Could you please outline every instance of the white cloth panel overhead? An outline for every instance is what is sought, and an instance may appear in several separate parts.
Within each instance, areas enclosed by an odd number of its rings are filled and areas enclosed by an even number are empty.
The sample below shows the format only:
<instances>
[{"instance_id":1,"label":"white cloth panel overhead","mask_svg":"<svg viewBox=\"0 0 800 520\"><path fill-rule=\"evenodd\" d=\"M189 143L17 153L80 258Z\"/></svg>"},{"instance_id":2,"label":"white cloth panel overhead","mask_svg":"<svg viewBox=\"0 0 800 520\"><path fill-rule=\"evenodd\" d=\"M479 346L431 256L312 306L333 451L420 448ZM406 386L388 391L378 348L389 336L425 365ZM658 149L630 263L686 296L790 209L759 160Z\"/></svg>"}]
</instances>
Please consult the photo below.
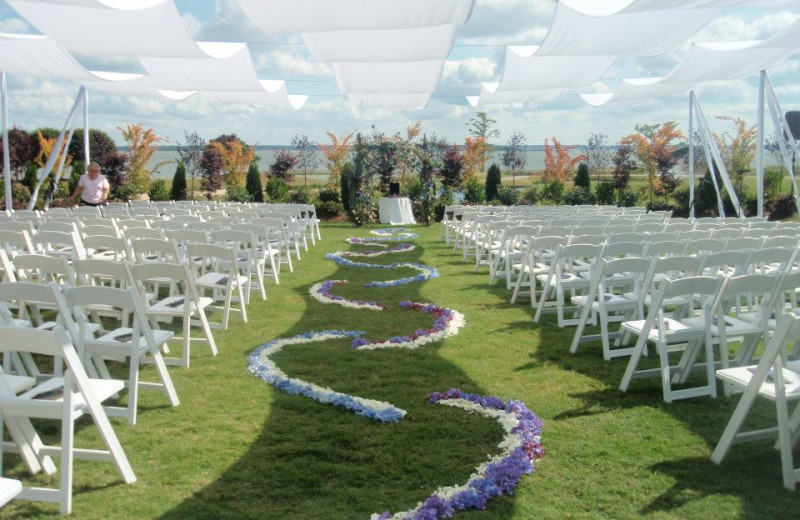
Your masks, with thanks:
<instances>
[{"instance_id":1,"label":"white cloth panel overhead","mask_svg":"<svg viewBox=\"0 0 800 520\"><path fill-rule=\"evenodd\" d=\"M302 37L310 53L319 61L326 63L351 61L356 62L392 61L397 62L444 59L450 54L455 37L457 26L453 24L448 25L403 29L371 30L353 30L303 33Z\"/></svg>"},{"instance_id":2,"label":"white cloth panel overhead","mask_svg":"<svg viewBox=\"0 0 800 520\"><path fill-rule=\"evenodd\" d=\"M138 74L114 73L95 71L91 73L98 77L93 81L87 81L83 83L89 91L101 92L112 95L125 96L131 96L159 98L166 98L172 100L180 100L188 98L196 92L190 91L180 92L161 90L151 76Z\"/></svg>"},{"instance_id":3,"label":"white cloth panel overhead","mask_svg":"<svg viewBox=\"0 0 800 520\"><path fill-rule=\"evenodd\" d=\"M201 41L198 45L211 56L223 56L230 53L225 51L239 49L234 53L225 57L186 58L138 57L143 66L154 79L159 88L182 91L263 91L263 87L257 76L246 44L207 44Z\"/></svg>"},{"instance_id":4,"label":"white cloth panel overhead","mask_svg":"<svg viewBox=\"0 0 800 520\"><path fill-rule=\"evenodd\" d=\"M94 78L91 74L68 53L51 39L45 36L0 33L0 69L11 75L32 76L47 78L76 80L81 81Z\"/></svg>"},{"instance_id":5,"label":"white cloth panel overhead","mask_svg":"<svg viewBox=\"0 0 800 520\"><path fill-rule=\"evenodd\" d=\"M665 77L664 82L678 83L697 82L709 80L727 80L742 76L765 68L777 62L793 52L791 49L766 47L759 42L707 42L707 43L693 43L684 59Z\"/></svg>"},{"instance_id":6,"label":"white cloth panel overhead","mask_svg":"<svg viewBox=\"0 0 800 520\"><path fill-rule=\"evenodd\" d=\"M667 10L603 16L587 16L571 9L563 3L558 3L550 28L537 54L541 56L548 55L634 55L646 56L661 54L683 43L705 25L719 11L715 9Z\"/></svg>"},{"instance_id":7,"label":"white cloth panel overhead","mask_svg":"<svg viewBox=\"0 0 800 520\"><path fill-rule=\"evenodd\" d=\"M605 0L601 1L595 0L559 0L574 10L592 16L605 16L618 13L629 13L653 10L711 8L742 7L757 7L790 6L800 4L799 0Z\"/></svg>"},{"instance_id":8,"label":"white cloth panel overhead","mask_svg":"<svg viewBox=\"0 0 800 520\"><path fill-rule=\"evenodd\" d=\"M619 86L614 93L581 94L580 97L588 104L595 107L630 106L652 98L675 96L685 94L694 88L698 83L671 83L665 82L660 78L637 78L621 80Z\"/></svg>"},{"instance_id":9,"label":"white cloth panel overhead","mask_svg":"<svg viewBox=\"0 0 800 520\"><path fill-rule=\"evenodd\" d=\"M600 78L614 63L616 56L538 56L538 47L515 47L511 46L506 48L504 69L497 90L501 91L510 90L528 90L562 88L566 87L575 88L589 86Z\"/></svg>"},{"instance_id":10,"label":"white cloth panel overhead","mask_svg":"<svg viewBox=\"0 0 800 520\"><path fill-rule=\"evenodd\" d=\"M338 87L341 94L358 93L424 93L429 94L436 90L442 72L444 60L431 60L418 62L386 63L359 63L353 62L335 63L334 68Z\"/></svg>"},{"instance_id":11,"label":"white cloth panel overhead","mask_svg":"<svg viewBox=\"0 0 800 520\"><path fill-rule=\"evenodd\" d=\"M301 33L322 31L353 30L397 29L465 23L471 15L475 0L294 0L290 2L283 0L238 0L244 11L257 27L269 34Z\"/></svg>"},{"instance_id":12,"label":"white cloth panel overhead","mask_svg":"<svg viewBox=\"0 0 800 520\"><path fill-rule=\"evenodd\" d=\"M430 94L424 93L408 93L404 94L392 93L351 93L347 95L349 101L353 106L365 108L425 108L430 100Z\"/></svg>"},{"instance_id":13,"label":"white cloth panel overhead","mask_svg":"<svg viewBox=\"0 0 800 520\"><path fill-rule=\"evenodd\" d=\"M288 95L284 81L260 81L262 88L260 91L224 91L208 92L203 95L219 103L241 103L250 105L263 107L270 106L283 106L297 109L301 108L308 98L308 96L296 96Z\"/></svg>"},{"instance_id":14,"label":"white cloth panel overhead","mask_svg":"<svg viewBox=\"0 0 800 520\"><path fill-rule=\"evenodd\" d=\"M522 103L530 103L534 104L550 102L561 94L565 90L561 88L549 89L508 90L500 91L498 83L481 83L480 96L467 96L467 100L471 106L475 107L488 105Z\"/></svg>"},{"instance_id":15,"label":"white cloth panel overhead","mask_svg":"<svg viewBox=\"0 0 800 520\"><path fill-rule=\"evenodd\" d=\"M91 7L20 0L8 0L9 4L37 29L73 52L89 56L133 55L167 57L204 57L203 53L188 33L172 0L162 0L155 5L151 2L127 2L127 8Z\"/></svg>"}]
</instances>

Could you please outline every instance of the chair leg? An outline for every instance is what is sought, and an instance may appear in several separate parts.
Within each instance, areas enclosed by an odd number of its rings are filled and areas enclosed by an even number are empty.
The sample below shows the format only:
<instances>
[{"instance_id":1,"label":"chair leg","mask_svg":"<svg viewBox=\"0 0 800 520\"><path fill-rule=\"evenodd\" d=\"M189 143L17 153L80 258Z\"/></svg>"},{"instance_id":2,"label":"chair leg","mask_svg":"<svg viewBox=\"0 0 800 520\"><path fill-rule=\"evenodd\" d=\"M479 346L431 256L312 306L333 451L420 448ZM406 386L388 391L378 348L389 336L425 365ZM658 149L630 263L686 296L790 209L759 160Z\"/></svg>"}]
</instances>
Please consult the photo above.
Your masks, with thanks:
<instances>
[{"instance_id":1,"label":"chair leg","mask_svg":"<svg viewBox=\"0 0 800 520\"><path fill-rule=\"evenodd\" d=\"M61 470L59 488L60 502L60 512L63 516L71 513L72 501L73 474L74 464L74 425L72 397L72 388L70 383L69 388L65 384L62 413L61 450Z\"/></svg>"},{"instance_id":2,"label":"chair leg","mask_svg":"<svg viewBox=\"0 0 800 520\"><path fill-rule=\"evenodd\" d=\"M216 356L218 352L212 332L209 323L205 314L204 310L198 308L197 313L202 327L210 348L212 355Z\"/></svg>"}]
</instances>

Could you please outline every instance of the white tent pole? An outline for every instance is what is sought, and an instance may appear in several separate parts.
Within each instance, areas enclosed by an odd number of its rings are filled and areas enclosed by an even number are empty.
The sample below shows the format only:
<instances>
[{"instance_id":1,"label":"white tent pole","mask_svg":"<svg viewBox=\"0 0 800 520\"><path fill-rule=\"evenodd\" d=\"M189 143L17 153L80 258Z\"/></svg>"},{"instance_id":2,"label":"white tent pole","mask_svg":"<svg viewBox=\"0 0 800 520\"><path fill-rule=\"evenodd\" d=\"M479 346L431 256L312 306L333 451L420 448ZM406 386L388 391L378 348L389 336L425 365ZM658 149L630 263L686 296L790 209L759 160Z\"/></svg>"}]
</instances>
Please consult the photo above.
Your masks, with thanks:
<instances>
[{"instance_id":1,"label":"white tent pole","mask_svg":"<svg viewBox=\"0 0 800 520\"><path fill-rule=\"evenodd\" d=\"M692 106L694 95L693 89L689 94L689 137L688 141L689 147L688 153L689 167L689 178L690 182L689 187L689 217L694 220L695 216L695 166L694 162L693 129L693 108Z\"/></svg>"},{"instance_id":2,"label":"white tent pole","mask_svg":"<svg viewBox=\"0 0 800 520\"><path fill-rule=\"evenodd\" d=\"M0 71L0 83L2 102L2 129L3 133L2 137L3 149L3 171L5 194L5 208L9 213L12 209L12 195L11 180L10 153L8 137L8 106L6 76L5 71Z\"/></svg>"},{"instance_id":3,"label":"white tent pole","mask_svg":"<svg viewBox=\"0 0 800 520\"><path fill-rule=\"evenodd\" d=\"M89 119L89 105L88 90L85 85L82 87L83 91L83 140L85 163L84 173L88 173L88 168L91 160L90 152Z\"/></svg>"},{"instance_id":4,"label":"white tent pole","mask_svg":"<svg viewBox=\"0 0 800 520\"><path fill-rule=\"evenodd\" d=\"M715 194L717 199L718 211L719 215L725 217L724 207L719 186L716 179L716 172L710 151L707 134L705 133L705 129L700 123L700 135L706 160L710 173L710 177L715 190ZM692 103L691 109L693 111L697 110L697 100L694 91L691 91L690 99ZM698 112L698 121L702 116Z\"/></svg>"},{"instance_id":5,"label":"white tent pole","mask_svg":"<svg viewBox=\"0 0 800 520\"><path fill-rule=\"evenodd\" d=\"M759 84L757 108L757 145L756 164L757 186L757 216L763 217L764 211L764 110L765 82L766 75L766 71L761 69L759 79Z\"/></svg>"},{"instance_id":6,"label":"white tent pole","mask_svg":"<svg viewBox=\"0 0 800 520\"><path fill-rule=\"evenodd\" d=\"M698 121L706 135L706 143L710 150L710 152L719 169L721 178L727 190L737 216L743 218L744 216L741 211L740 203L728 175L727 171L716 143L711 132L699 101L695 94L695 106L697 110Z\"/></svg>"},{"instance_id":7,"label":"white tent pole","mask_svg":"<svg viewBox=\"0 0 800 520\"><path fill-rule=\"evenodd\" d=\"M48 160L41 173L28 205L29 210L33 209L37 201L39 192L42 185L48 177L54 166L58 154L64 142L64 138L67 131L67 127L74 118L76 113L82 102L82 91L79 91L78 95L61 132L58 137Z\"/></svg>"},{"instance_id":8,"label":"white tent pole","mask_svg":"<svg viewBox=\"0 0 800 520\"><path fill-rule=\"evenodd\" d=\"M796 155L798 152L797 144L791 138L792 134L782 114L781 108L769 77L765 75L766 92L768 96L768 104L782 157L787 167L792 185L795 204L800 213L800 197L792 163L789 157L786 141L783 136L787 136Z\"/></svg>"}]
</instances>

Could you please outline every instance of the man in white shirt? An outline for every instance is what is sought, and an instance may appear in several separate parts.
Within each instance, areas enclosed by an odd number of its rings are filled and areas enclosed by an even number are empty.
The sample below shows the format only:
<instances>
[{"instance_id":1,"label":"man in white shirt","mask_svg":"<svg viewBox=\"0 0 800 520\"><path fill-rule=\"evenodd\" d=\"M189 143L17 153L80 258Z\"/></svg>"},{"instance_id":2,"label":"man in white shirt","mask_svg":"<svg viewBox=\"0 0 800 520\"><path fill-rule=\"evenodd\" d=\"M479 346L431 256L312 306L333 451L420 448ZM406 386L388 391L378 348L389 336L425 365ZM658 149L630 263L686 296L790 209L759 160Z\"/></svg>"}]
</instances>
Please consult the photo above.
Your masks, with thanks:
<instances>
[{"instance_id":1,"label":"man in white shirt","mask_svg":"<svg viewBox=\"0 0 800 520\"><path fill-rule=\"evenodd\" d=\"M100 167L98 163L94 162L89 164L88 173L81 176L77 186L71 198L75 202L80 196L80 204L86 206L100 206L105 204L108 195L110 191L110 185L108 181L100 172Z\"/></svg>"}]
</instances>

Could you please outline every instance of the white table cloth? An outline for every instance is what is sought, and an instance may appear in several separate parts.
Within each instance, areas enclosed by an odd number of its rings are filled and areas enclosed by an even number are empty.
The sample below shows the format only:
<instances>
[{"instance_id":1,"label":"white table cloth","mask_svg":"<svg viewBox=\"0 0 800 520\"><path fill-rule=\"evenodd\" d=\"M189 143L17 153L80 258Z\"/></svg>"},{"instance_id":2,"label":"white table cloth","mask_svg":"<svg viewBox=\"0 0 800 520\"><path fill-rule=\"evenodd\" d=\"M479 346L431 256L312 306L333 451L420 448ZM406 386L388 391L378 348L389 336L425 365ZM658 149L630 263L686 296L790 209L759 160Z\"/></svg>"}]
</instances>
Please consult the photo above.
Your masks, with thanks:
<instances>
[{"instance_id":1,"label":"white table cloth","mask_svg":"<svg viewBox=\"0 0 800 520\"><path fill-rule=\"evenodd\" d=\"M379 215L381 223L393 225L399 225L416 224L413 214L411 203L409 198L405 197L391 197L393 198L381 197L379 204Z\"/></svg>"}]
</instances>

